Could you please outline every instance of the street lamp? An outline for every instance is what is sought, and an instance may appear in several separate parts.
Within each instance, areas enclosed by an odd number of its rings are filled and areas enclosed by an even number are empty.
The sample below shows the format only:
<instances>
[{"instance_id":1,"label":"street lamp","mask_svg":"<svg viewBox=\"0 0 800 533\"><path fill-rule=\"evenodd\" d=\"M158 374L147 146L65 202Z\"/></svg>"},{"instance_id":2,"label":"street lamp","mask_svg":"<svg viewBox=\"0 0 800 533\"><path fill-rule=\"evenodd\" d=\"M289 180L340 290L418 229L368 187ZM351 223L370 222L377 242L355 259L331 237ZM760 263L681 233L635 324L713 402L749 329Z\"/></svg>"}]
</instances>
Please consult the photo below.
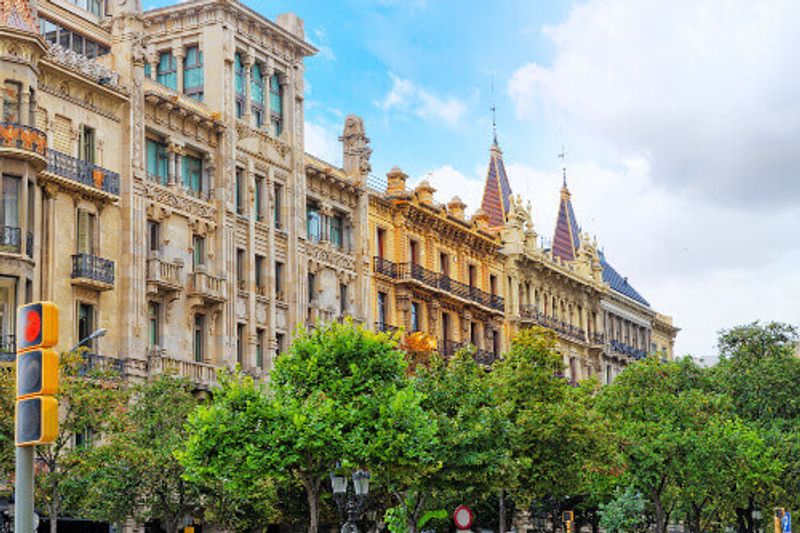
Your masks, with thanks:
<instances>
[{"instance_id":1,"label":"street lamp","mask_svg":"<svg viewBox=\"0 0 800 533\"><path fill-rule=\"evenodd\" d=\"M102 328L96 330L89 335L85 338L79 341L69 352L73 352L85 344L97 338L105 336L108 329Z\"/></svg>"},{"instance_id":2,"label":"street lamp","mask_svg":"<svg viewBox=\"0 0 800 533\"><path fill-rule=\"evenodd\" d=\"M360 468L352 474L352 490L348 490L349 486L348 479L341 470L338 462L336 468L330 475L332 490L340 515L340 519L343 523L341 529L341 533L359 533L356 524L359 517L364 511L369 493L369 487L370 473ZM345 515L348 520L344 521Z\"/></svg>"}]
</instances>

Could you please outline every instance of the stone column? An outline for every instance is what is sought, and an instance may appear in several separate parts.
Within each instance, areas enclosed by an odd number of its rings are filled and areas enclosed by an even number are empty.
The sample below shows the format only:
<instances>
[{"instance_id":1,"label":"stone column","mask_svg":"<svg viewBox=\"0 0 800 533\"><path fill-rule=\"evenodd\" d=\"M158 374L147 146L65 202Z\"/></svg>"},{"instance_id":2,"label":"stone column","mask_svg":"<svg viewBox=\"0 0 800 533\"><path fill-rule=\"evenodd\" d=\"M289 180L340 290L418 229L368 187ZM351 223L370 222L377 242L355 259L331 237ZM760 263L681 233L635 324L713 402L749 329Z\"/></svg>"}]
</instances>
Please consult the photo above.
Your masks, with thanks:
<instances>
[{"instance_id":1,"label":"stone column","mask_svg":"<svg viewBox=\"0 0 800 533\"><path fill-rule=\"evenodd\" d=\"M180 166L179 157L182 151L182 147L178 144L173 142L167 144L168 158L168 185L172 186L180 183Z\"/></svg>"},{"instance_id":2,"label":"stone column","mask_svg":"<svg viewBox=\"0 0 800 533\"><path fill-rule=\"evenodd\" d=\"M243 117L250 117L251 113L251 89L252 69L254 62L254 58L252 54L248 52L243 58L243 62L245 74L244 80L245 86L244 96L245 98L243 113Z\"/></svg>"},{"instance_id":3,"label":"stone column","mask_svg":"<svg viewBox=\"0 0 800 533\"><path fill-rule=\"evenodd\" d=\"M274 135L271 129L271 100L270 87L271 79L274 73L274 60L270 57L264 64L263 66L265 70L263 73L265 82L264 85L264 91L265 95L263 104L265 119L265 127L270 133Z\"/></svg>"},{"instance_id":4,"label":"stone column","mask_svg":"<svg viewBox=\"0 0 800 533\"><path fill-rule=\"evenodd\" d=\"M183 69L185 52L182 46L179 45L173 48L173 55L175 59L176 67L177 70L176 75L177 82L176 85L178 93L183 93L184 89Z\"/></svg>"}]
</instances>

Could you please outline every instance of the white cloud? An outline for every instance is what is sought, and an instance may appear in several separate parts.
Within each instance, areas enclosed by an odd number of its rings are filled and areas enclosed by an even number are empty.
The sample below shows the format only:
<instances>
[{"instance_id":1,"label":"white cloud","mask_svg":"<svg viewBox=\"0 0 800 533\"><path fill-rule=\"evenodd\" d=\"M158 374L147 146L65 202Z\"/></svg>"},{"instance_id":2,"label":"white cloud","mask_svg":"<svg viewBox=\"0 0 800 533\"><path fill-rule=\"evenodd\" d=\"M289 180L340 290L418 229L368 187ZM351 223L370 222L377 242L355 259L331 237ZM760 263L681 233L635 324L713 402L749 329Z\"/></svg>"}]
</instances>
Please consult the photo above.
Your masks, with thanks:
<instances>
[{"instance_id":1,"label":"white cloud","mask_svg":"<svg viewBox=\"0 0 800 533\"><path fill-rule=\"evenodd\" d=\"M305 126L305 151L327 162L337 166L342 166L342 152L341 145L338 140L338 136L337 129L331 126L306 121Z\"/></svg>"},{"instance_id":2,"label":"white cloud","mask_svg":"<svg viewBox=\"0 0 800 533\"><path fill-rule=\"evenodd\" d=\"M336 56L332 48L329 43L327 32L324 26L313 30L313 38L309 34L307 37L308 42L318 50L316 56L328 61L332 61L336 60Z\"/></svg>"},{"instance_id":3,"label":"white cloud","mask_svg":"<svg viewBox=\"0 0 800 533\"><path fill-rule=\"evenodd\" d=\"M440 97L416 85L410 80L401 78L390 72L392 87L382 102L376 104L385 111L395 110L407 114L412 114L426 121L434 123L443 123L450 127L455 127L466 110L464 102L452 96Z\"/></svg>"},{"instance_id":4,"label":"white cloud","mask_svg":"<svg viewBox=\"0 0 800 533\"><path fill-rule=\"evenodd\" d=\"M467 206L465 210L468 217L480 206L484 184L483 180L475 175L468 176L449 165L444 165L409 180L407 185L410 190L426 179L435 190L434 197L436 202L444 204L449 202L457 195Z\"/></svg>"},{"instance_id":5,"label":"white cloud","mask_svg":"<svg viewBox=\"0 0 800 533\"><path fill-rule=\"evenodd\" d=\"M717 201L745 204L795 204L800 198L800 184L795 171L800 164L800 95L800 70L796 68L797 36L800 32L800 3L791 0L747 1L698 0L690 2L668 2L629 0L592 0L573 9L564 24L544 29L556 48L555 58L549 67L532 62L520 67L509 79L508 90L520 119L559 117L576 133L599 140L619 153L647 157L657 180L693 190Z\"/></svg>"}]
</instances>

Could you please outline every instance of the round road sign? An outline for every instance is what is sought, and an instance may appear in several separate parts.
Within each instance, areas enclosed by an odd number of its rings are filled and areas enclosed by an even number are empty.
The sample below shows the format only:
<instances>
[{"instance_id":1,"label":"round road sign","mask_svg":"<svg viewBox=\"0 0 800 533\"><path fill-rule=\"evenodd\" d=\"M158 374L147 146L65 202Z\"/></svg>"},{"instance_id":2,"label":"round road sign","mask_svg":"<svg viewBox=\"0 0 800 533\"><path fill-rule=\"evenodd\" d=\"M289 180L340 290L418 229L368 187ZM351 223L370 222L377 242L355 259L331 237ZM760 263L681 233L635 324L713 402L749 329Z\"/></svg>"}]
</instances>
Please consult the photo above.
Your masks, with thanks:
<instances>
[{"instance_id":1,"label":"round road sign","mask_svg":"<svg viewBox=\"0 0 800 533\"><path fill-rule=\"evenodd\" d=\"M464 505L459 505L455 510L453 515L453 519L455 524L457 528L461 530L465 530L470 529L473 523L474 518L474 514L468 507Z\"/></svg>"}]
</instances>

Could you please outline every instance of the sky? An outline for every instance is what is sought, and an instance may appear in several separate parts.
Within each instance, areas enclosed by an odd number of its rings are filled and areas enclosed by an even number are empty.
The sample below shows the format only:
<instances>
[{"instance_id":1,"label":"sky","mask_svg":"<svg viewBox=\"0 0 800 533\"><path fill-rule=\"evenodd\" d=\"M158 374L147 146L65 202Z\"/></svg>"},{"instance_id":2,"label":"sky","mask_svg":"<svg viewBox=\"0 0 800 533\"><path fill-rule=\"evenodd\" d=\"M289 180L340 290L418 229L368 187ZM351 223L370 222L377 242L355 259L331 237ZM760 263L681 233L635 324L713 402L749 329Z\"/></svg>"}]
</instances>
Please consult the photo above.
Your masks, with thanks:
<instances>
[{"instance_id":1,"label":"sky","mask_svg":"<svg viewBox=\"0 0 800 533\"><path fill-rule=\"evenodd\" d=\"M492 104L496 106L497 131L513 192L532 202L535 229L541 236L552 236L564 166L578 221L584 231L596 236L608 259L658 311L671 315L680 330L676 343L676 355L713 356L718 330L757 320L800 323L800 67L800 2L773 0L681 0L669 2L642 0L549 1L545 0L250 0L245 3L268 18L290 10L304 19L307 38L320 52L306 61L306 150L333 163L341 164L340 135L345 115L352 113L362 116L373 147L373 175L382 176L396 164L411 176L411 185L428 178L443 203L458 194L473 211L480 202L492 137ZM165 3L144 0L145 9ZM557 157L564 146L564 163Z\"/></svg>"}]
</instances>

